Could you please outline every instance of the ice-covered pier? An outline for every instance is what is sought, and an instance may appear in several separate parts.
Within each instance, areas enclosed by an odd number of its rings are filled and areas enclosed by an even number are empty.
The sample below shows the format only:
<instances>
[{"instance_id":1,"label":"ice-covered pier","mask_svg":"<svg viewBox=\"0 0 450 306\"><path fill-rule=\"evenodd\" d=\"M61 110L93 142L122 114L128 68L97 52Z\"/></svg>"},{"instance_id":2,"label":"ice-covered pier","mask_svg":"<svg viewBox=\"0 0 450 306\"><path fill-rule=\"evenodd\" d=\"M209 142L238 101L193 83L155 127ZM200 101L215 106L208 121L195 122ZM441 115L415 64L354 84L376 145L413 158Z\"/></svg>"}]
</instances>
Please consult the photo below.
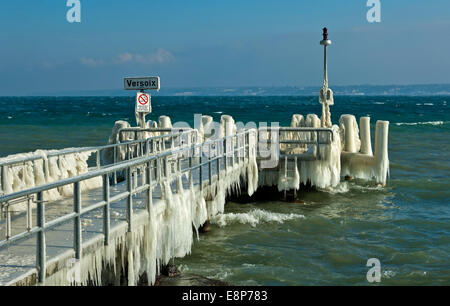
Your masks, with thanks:
<instances>
[{"instance_id":1,"label":"ice-covered pier","mask_svg":"<svg viewBox=\"0 0 450 306\"><path fill-rule=\"evenodd\" d=\"M324 83L319 95L322 111L322 116L293 114L290 127L239 128L231 116L222 115L220 123L214 123L212 116L201 116L200 126L195 128L174 128L168 116L160 116L158 122L145 120L145 115L137 113L137 128L124 121L116 121L106 146L75 148L18 154L0 159L0 285L136 284L140 282L154 283L160 268L171 260L189 254L200 229L211 218L223 212L228 195L245 193L251 196L261 187L275 186L283 197L300 190L303 184L323 188L337 186L342 179L361 178L385 185L389 170L388 147L388 121L376 121L374 152L372 146L369 117L361 117L359 127L355 116L346 114L342 115L338 125L332 125L329 106L334 104L332 91L328 87L326 64L326 47L331 44L324 28L324 38L321 42L325 50ZM143 105L150 101L140 93L136 99Z\"/></svg>"}]
</instances>

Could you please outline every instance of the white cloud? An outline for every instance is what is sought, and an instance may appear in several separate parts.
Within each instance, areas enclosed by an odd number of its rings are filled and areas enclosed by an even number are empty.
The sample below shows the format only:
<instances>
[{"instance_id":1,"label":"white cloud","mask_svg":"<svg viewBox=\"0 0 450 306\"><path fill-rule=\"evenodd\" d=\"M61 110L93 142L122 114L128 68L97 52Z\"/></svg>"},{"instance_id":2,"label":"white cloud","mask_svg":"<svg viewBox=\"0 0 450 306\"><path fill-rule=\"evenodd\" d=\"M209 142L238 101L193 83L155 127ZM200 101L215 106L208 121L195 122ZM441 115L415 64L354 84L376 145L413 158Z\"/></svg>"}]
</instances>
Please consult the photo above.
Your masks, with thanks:
<instances>
[{"instance_id":1,"label":"white cloud","mask_svg":"<svg viewBox=\"0 0 450 306\"><path fill-rule=\"evenodd\" d=\"M80 57L80 62L84 65L90 67L96 67L101 66L105 63L104 62L102 59L98 59L82 57L81 59Z\"/></svg>"},{"instance_id":2,"label":"white cloud","mask_svg":"<svg viewBox=\"0 0 450 306\"><path fill-rule=\"evenodd\" d=\"M134 63L143 65L158 64L162 64L171 62L174 60L174 56L168 51L164 49L160 48L154 52L145 54L132 53L128 52L122 53L118 55L111 59L106 60L102 59L97 59L90 57L81 57L80 60L81 64L90 67L98 67L106 65L117 65Z\"/></svg>"},{"instance_id":3,"label":"white cloud","mask_svg":"<svg viewBox=\"0 0 450 306\"><path fill-rule=\"evenodd\" d=\"M116 63L124 63L133 62L141 64L153 64L157 63L159 64L166 63L170 62L174 60L174 56L168 51L159 47L156 52L144 54L140 54L136 53L135 54L128 52L118 55Z\"/></svg>"}]
</instances>

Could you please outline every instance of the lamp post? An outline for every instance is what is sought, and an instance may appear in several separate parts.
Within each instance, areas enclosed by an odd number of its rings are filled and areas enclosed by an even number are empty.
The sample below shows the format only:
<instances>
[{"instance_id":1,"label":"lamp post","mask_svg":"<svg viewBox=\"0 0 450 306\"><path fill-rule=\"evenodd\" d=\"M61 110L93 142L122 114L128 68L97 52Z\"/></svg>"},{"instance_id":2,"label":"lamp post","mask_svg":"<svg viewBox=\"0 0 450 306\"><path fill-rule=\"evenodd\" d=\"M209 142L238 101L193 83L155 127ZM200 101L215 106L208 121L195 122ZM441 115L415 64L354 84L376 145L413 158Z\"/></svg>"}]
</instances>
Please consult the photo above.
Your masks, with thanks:
<instances>
[{"instance_id":1,"label":"lamp post","mask_svg":"<svg viewBox=\"0 0 450 306\"><path fill-rule=\"evenodd\" d=\"M333 94L332 90L328 88L327 64L327 46L331 45L331 40L328 39L328 35L327 28L323 28L323 40L319 44L324 46L324 69L323 86L319 94L319 101L322 105L322 109L321 126L324 127L331 127L331 116L329 106L334 105Z\"/></svg>"}]
</instances>

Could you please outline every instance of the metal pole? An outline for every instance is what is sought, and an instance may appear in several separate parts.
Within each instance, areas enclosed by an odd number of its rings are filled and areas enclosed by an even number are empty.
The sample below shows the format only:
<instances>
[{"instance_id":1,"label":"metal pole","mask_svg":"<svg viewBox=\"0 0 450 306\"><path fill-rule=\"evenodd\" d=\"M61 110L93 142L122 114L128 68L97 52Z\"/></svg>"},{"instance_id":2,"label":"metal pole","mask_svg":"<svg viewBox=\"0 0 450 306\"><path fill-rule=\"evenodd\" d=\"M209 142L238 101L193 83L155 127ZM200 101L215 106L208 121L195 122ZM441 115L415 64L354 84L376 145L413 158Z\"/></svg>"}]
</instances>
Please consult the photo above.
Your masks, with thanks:
<instances>
[{"instance_id":1,"label":"metal pole","mask_svg":"<svg viewBox=\"0 0 450 306\"><path fill-rule=\"evenodd\" d=\"M216 149L216 154L215 158L217 171L217 180L221 179L220 178L220 160L219 158L220 154L219 150L221 142L219 141L215 141Z\"/></svg>"},{"instance_id":2,"label":"metal pole","mask_svg":"<svg viewBox=\"0 0 450 306\"><path fill-rule=\"evenodd\" d=\"M212 170L211 153L211 142L208 146L208 164L209 180L209 184L211 187L212 181Z\"/></svg>"},{"instance_id":3,"label":"metal pole","mask_svg":"<svg viewBox=\"0 0 450 306\"><path fill-rule=\"evenodd\" d=\"M45 281L46 269L46 249L44 225L45 225L45 212L43 192L39 192L37 195L37 226L40 230L37 235L37 245L36 252L37 250L36 259L36 264L38 272L38 280L41 284Z\"/></svg>"},{"instance_id":4,"label":"metal pole","mask_svg":"<svg viewBox=\"0 0 450 306\"><path fill-rule=\"evenodd\" d=\"M128 228L128 232L131 232L132 230L132 216L133 212L132 199L132 172L130 167L128 167L127 170L127 190L129 193L128 197L127 198L127 216Z\"/></svg>"},{"instance_id":5,"label":"metal pole","mask_svg":"<svg viewBox=\"0 0 450 306\"><path fill-rule=\"evenodd\" d=\"M1 171L1 180L2 190L5 195L6 193L6 166L2 166Z\"/></svg>"},{"instance_id":6,"label":"metal pole","mask_svg":"<svg viewBox=\"0 0 450 306\"><path fill-rule=\"evenodd\" d=\"M323 86L324 88L328 88L327 70L327 45L324 45L324 79Z\"/></svg>"},{"instance_id":7,"label":"metal pole","mask_svg":"<svg viewBox=\"0 0 450 306\"><path fill-rule=\"evenodd\" d=\"M100 150L97 150L96 155L96 163L97 169L100 169L101 164L100 157Z\"/></svg>"},{"instance_id":8,"label":"metal pole","mask_svg":"<svg viewBox=\"0 0 450 306\"><path fill-rule=\"evenodd\" d=\"M189 171L189 186L193 185L192 178L192 155L194 154L189 153L188 161ZM190 150L189 151L190 153Z\"/></svg>"},{"instance_id":9,"label":"metal pole","mask_svg":"<svg viewBox=\"0 0 450 306\"><path fill-rule=\"evenodd\" d=\"M81 246L82 242L81 231L82 230L81 225L81 192L80 183L79 181L74 183L74 211L76 215L74 219L74 242L75 258L77 259L81 259L82 248Z\"/></svg>"},{"instance_id":10,"label":"metal pole","mask_svg":"<svg viewBox=\"0 0 450 306\"><path fill-rule=\"evenodd\" d=\"M203 172L202 167L203 169L202 161L203 145L201 145L200 147L199 154L200 152L199 163L200 163L199 172L200 189L201 192L203 188Z\"/></svg>"},{"instance_id":11,"label":"metal pole","mask_svg":"<svg viewBox=\"0 0 450 306\"><path fill-rule=\"evenodd\" d=\"M147 208L148 212L150 217L151 209L153 204L152 197L152 182L151 163L153 162L149 161L147 164L147 169L146 174L147 178L148 190L147 197L148 195Z\"/></svg>"},{"instance_id":12,"label":"metal pole","mask_svg":"<svg viewBox=\"0 0 450 306\"><path fill-rule=\"evenodd\" d=\"M2 166L1 169L1 183L3 194L6 194L6 166ZM3 217L3 203L0 203L0 221Z\"/></svg>"},{"instance_id":13,"label":"metal pole","mask_svg":"<svg viewBox=\"0 0 450 306\"><path fill-rule=\"evenodd\" d=\"M114 171L113 175L114 185L117 185L117 171ZM114 146L113 152L114 154L113 159L113 163L115 166L116 162L116 146Z\"/></svg>"},{"instance_id":14,"label":"metal pole","mask_svg":"<svg viewBox=\"0 0 450 306\"><path fill-rule=\"evenodd\" d=\"M32 200L31 196L28 196L27 201L27 231L30 231L32 227Z\"/></svg>"},{"instance_id":15,"label":"metal pole","mask_svg":"<svg viewBox=\"0 0 450 306\"><path fill-rule=\"evenodd\" d=\"M228 159L227 152L227 139L225 139L223 140L224 150L224 167L226 173L227 170Z\"/></svg>"},{"instance_id":16,"label":"metal pole","mask_svg":"<svg viewBox=\"0 0 450 306\"><path fill-rule=\"evenodd\" d=\"M6 207L6 212L5 210L6 216L6 240L10 240L9 239L11 236L11 217L10 206L7 202Z\"/></svg>"},{"instance_id":17,"label":"metal pole","mask_svg":"<svg viewBox=\"0 0 450 306\"><path fill-rule=\"evenodd\" d=\"M103 174L103 200L105 201L105 205L103 211L103 229L105 241L104 239L104 245L109 245L110 237L110 195L109 182L109 178L107 174Z\"/></svg>"}]
</instances>

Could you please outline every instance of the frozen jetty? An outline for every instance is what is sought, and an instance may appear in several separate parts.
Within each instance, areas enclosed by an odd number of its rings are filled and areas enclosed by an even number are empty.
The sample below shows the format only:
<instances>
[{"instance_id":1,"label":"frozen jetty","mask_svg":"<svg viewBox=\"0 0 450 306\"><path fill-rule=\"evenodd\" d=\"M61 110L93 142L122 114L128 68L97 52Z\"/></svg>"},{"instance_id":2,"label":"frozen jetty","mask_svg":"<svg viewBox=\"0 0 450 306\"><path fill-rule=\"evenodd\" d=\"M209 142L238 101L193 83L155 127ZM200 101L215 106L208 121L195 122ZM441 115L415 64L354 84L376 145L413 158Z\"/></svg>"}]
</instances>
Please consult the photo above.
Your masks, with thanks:
<instances>
[{"instance_id":1,"label":"frozen jetty","mask_svg":"<svg viewBox=\"0 0 450 306\"><path fill-rule=\"evenodd\" d=\"M239 128L231 116L223 115L219 123L214 123L212 117L203 115L197 128L174 128L169 116L161 116L158 122L144 119L149 110L150 96L141 92L137 96L136 114L137 128L124 121L117 121L113 127L107 144L99 147L74 148L13 155L0 159L0 285L84 285L123 284L134 285L143 280L153 285L161 267L165 265L173 258L182 257L190 253L194 239L199 238L198 231L214 216L223 212L228 195L253 194L261 187L276 186L283 193L300 190L303 184L323 188L337 185L344 178L361 178L385 185L389 171L388 148L388 121L376 121L375 148L373 153L370 129L370 117L361 117L359 127L354 115L343 114L337 126L331 123L330 105L334 105L333 92L328 86L326 59L326 49L331 43L324 28L324 84L318 95L322 109L321 117L314 114L293 114L290 127ZM153 78L147 83L156 82L159 89L159 78ZM133 79L125 86L134 86Z\"/></svg>"}]
</instances>

